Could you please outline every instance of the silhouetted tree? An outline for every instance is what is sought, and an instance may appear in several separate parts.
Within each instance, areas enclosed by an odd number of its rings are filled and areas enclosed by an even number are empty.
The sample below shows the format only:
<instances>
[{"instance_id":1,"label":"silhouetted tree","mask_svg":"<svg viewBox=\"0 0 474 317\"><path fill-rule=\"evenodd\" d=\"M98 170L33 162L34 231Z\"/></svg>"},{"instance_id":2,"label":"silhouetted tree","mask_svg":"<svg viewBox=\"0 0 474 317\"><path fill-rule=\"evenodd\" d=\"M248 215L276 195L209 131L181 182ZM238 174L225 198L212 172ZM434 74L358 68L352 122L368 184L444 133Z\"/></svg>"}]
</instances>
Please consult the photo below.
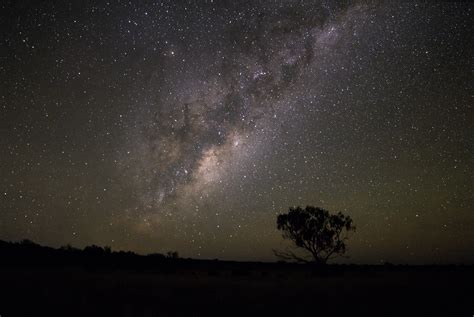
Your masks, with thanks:
<instances>
[{"instance_id":1,"label":"silhouetted tree","mask_svg":"<svg viewBox=\"0 0 474 317\"><path fill-rule=\"evenodd\" d=\"M92 256L100 256L105 254L105 250L101 247L96 245L89 245L91 246L86 246L83 251L85 255L86 254Z\"/></svg>"},{"instance_id":2,"label":"silhouetted tree","mask_svg":"<svg viewBox=\"0 0 474 317\"><path fill-rule=\"evenodd\" d=\"M167 258L176 259L180 258L179 257L179 253L176 251L168 251L167 254Z\"/></svg>"},{"instance_id":3,"label":"silhouetted tree","mask_svg":"<svg viewBox=\"0 0 474 317\"><path fill-rule=\"evenodd\" d=\"M277 220L277 228L283 232L283 237L290 240L299 248L305 250L307 256L299 256L290 250L284 251L280 251L274 250L275 255L284 260L295 260L299 262L313 262L319 264L325 264L328 260L338 256L342 256L346 250L346 246L345 242L348 238L348 232L355 230L351 218L340 213L335 214L331 214L326 210L318 207L308 206L304 209L299 206L295 208L290 208L288 213L278 215Z\"/></svg>"},{"instance_id":4,"label":"silhouetted tree","mask_svg":"<svg viewBox=\"0 0 474 317\"><path fill-rule=\"evenodd\" d=\"M39 247L39 245L32 241L28 239L23 239L20 243L21 245L31 247Z\"/></svg>"},{"instance_id":5,"label":"silhouetted tree","mask_svg":"<svg viewBox=\"0 0 474 317\"><path fill-rule=\"evenodd\" d=\"M60 250L70 252L76 251L79 250L73 247L69 244L68 244L64 246L62 246L61 245Z\"/></svg>"}]
</instances>

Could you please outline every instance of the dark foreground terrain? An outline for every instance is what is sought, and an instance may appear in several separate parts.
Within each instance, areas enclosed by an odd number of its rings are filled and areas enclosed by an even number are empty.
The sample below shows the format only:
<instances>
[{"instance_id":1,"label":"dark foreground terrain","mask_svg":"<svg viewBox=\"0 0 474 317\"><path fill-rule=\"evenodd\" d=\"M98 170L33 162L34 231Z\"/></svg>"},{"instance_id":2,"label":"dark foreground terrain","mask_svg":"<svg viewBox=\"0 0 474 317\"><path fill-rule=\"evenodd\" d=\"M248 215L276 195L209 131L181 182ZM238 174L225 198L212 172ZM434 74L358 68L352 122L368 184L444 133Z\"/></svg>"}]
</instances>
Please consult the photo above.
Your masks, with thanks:
<instances>
[{"instance_id":1,"label":"dark foreground terrain","mask_svg":"<svg viewBox=\"0 0 474 317\"><path fill-rule=\"evenodd\" d=\"M75 249L62 250L0 242L0 313L1 317L18 316L202 316L216 315L223 316L340 316L472 316L474 312L474 268L470 266L371 266L333 265L325 267L277 263L249 263L171 259L161 255L147 256L96 250L88 254Z\"/></svg>"}]
</instances>

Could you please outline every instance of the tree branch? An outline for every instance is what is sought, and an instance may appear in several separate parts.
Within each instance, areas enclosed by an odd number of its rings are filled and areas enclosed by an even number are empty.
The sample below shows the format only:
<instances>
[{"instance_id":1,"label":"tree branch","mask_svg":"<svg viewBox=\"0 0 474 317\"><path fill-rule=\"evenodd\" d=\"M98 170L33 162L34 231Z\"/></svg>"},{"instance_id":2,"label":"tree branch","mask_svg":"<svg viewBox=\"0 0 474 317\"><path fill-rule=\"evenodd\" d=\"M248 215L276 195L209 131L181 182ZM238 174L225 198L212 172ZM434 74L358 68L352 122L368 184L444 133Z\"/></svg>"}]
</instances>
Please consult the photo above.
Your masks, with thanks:
<instances>
[{"instance_id":1,"label":"tree branch","mask_svg":"<svg viewBox=\"0 0 474 317\"><path fill-rule=\"evenodd\" d=\"M294 260L300 263L310 263L311 261L302 257L298 256L291 251L287 250L288 251L280 251L273 249L274 254L281 259L286 260Z\"/></svg>"}]
</instances>

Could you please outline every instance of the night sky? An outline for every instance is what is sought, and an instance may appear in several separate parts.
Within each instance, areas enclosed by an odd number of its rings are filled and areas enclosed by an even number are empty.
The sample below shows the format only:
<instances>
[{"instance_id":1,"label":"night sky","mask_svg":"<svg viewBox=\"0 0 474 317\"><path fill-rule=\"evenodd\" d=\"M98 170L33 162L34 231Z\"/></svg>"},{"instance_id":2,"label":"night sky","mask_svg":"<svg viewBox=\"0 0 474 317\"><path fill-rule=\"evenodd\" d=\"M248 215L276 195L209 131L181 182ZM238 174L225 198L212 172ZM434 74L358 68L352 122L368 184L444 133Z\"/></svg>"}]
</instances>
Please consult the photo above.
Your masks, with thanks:
<instances>
[{"instance_id":1,"label":"night sky","mask_svg":"<svg viewBox=\"0 0 474 317\"><path fill-rule=\"evenodd\" d=\"M339 262L368 263L474 263L473 136L473 42L472 3L386 1L188 1L10 1L0 2L0 240L28 239L50 246L110 245L114 250L130 250L141 253L176 251L183 257L275 261L272 250L286 246L276 228L276 215L295 205L312 205L351 215L357 228L348 245L348 258Z\"/></svg>"}]
</instances>

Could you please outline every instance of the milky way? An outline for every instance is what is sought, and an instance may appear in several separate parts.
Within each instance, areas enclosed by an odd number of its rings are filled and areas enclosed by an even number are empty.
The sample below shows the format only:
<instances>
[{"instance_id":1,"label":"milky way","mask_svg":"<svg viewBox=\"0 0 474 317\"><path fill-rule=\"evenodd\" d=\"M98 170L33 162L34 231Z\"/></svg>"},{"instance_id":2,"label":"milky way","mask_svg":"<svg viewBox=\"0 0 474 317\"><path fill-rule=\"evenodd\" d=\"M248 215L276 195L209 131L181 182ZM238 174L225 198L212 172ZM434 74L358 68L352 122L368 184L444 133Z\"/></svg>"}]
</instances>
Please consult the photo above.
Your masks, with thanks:
<instances>
[{"instance_id":1,"label":"milky way","mask_svg":"<svg viewBox=\"0 0 474 317\"><path fill-rule=\"evenodd\" d=\"M154 101L147 104L144 113L140 113L141 129L135 132L132 142L138 144L131 164L138 167L136 177L146 206L156 211L169 200L173 202L188 192L195 194L216 182L222 183L232 164L239 165L242 158L239 151L258 155L264 146L265 139L273 137L284 123L284 119L272 120L287 115L294 102L291 97L303 95L304 76L305 71L313 71L341 40L348 41L347 32L354 32L354 26L350 25L353 18L364 19L364 8L359 6L350 7L333 12L327 6L318 7L323 14L314 15L314 8L307 13L304 7L296 7L287 4L275 9L256 8L249 16L235 22L231 20L222 30L223 50L218 52L219 59L207 65L199 65L199 72L181 80L182 72L172 74L170 81L172 87L158 93ZM171 50L165 53L171 60L170 64L181 63L187 59L193 59L195 52L181 53ZM153 91L159 88L161 79L146 82L148 89ZM255 143L262 144L255 149Z\"/></svg>"},{"instance_id":2,"label":"milky way","mask_svg":"<svg viewBox=\"0 0 474 317\"><path fill-rule=\"evenodd\" d=\"M472 210L472 46L470 42L472 5L467 3L430 4L353 1L160 1L139 3L110 2L98 5L71 2L19 3L2 4L2 28L6 35L1 44L1 128L2 134L0 239L30 239L50 245L70 244L81 246L94 243L142 252L177 250L184 256L207 258L274 260L271 250L284 245L275 227L275 216L290 206L311 204L351 215L358 228L349 246L350 261L377 263L388 261L410 263L473 261L470 252L474 237L468 225L474 221Z\"/></svg>"}]
</instances>

